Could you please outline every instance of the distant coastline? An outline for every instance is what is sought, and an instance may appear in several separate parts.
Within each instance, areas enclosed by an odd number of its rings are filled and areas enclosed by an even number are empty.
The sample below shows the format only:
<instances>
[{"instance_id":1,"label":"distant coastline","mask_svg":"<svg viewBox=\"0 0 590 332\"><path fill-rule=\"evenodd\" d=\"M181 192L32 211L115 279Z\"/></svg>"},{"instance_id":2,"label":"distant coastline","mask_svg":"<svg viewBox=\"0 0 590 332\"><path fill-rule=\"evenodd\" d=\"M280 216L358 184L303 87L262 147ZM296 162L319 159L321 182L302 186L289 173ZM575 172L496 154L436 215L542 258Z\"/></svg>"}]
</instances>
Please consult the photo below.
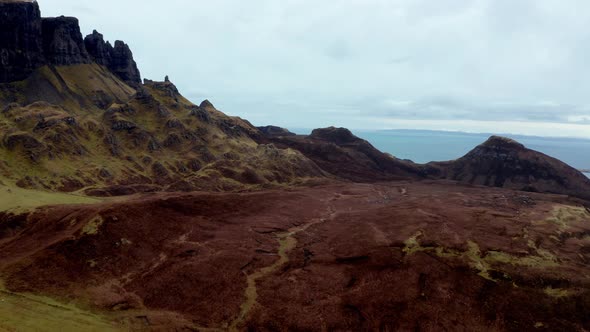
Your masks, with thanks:
<instances>
[{"instance_id":1,"label":"distant coastline","mask_svg":"<svg viewBox=\"0 0 590 332\"><path fill-rule=\"evenodd\" d=\"M360 134L367 133L396 133L401 134L405 133L412 134L420 133L425 134L446 134L451 135L455 134L476 137L488 137L494 135L509 137L517 140L522 138L535 139L560 140L566 141L570 140L583 141L587 142L590 141L590 137L570 136L558 136L544 135L546 136L536 135L515 134L496 132L497 133L476 132L472 132L457 130L443 130L415 129L367 129L358 128L354 129L349 129L354 133ZM286 128L295 133L302 135L308 135L312 132L314 128L294 127L286 126ZM588 169L589 173L590 169Z\"/></svg>"},{"instance_id":2,"label":"distant coastline","mask_svg":"<svg viewBox=\"0 0 590 332\"><path fill-rule=\"evenodd\" d=\"M356 134L360 137L367 140L381 151L387 152L401 159L408 159L418 163L426 163L432 161L440 161L457 159L463 156L476 146L487 140L491 134L478 134L459 132L416 130L395 130L373 131L355 130ZM590 177L590 162L587 157L590 152L590 140L578 138L562 138L516 135L507 136L516 140L533 150L539 151L554 158L558 159L583 172L586 176Z\"/></svg>"},{"instance_id":3,"label":"distant coastline","mask_svg":"<svg viewBox=\"0 0 590 332\"><path fill-rule=\"evenodd\" d=\"M479 133L470 133L458 131L448 131L399 129L379 130L356 129L352 131L358 136L368 141L380 150L391 154L401 159L408 159L420 163L426 163L433 161L453 160L462 156L479 144L483 142L493 134ZM558 159L577 169L590 179L590 165L586 156L590 153L590 140L586 138L573 137L569 138L564 137L514 135L504 134L506 136L515 139L531 149L539 151ZM310 134L312 130L308 128L296 128L288 128L298 134Z\"/></svg>"},{"instance_id":4,"label":"distant coastline","mask_svg":"<svg viewBox=\"0 0 590 332\"><path fill-rule=\"evenodd\" d=\"M525 138L556 140L575 140L590 141L590 137L574 136L557 136L547 135L517 134L497 132L475 132L456 130L440 130L418 129L387 129L365 130L360 129L359 132L396 132L401 133L406 132L410 133L439 134L456 134L470 136L488 136L496 135L500 136L509 137L517 140L520 139Z\"/></svg>"}]
</instances>

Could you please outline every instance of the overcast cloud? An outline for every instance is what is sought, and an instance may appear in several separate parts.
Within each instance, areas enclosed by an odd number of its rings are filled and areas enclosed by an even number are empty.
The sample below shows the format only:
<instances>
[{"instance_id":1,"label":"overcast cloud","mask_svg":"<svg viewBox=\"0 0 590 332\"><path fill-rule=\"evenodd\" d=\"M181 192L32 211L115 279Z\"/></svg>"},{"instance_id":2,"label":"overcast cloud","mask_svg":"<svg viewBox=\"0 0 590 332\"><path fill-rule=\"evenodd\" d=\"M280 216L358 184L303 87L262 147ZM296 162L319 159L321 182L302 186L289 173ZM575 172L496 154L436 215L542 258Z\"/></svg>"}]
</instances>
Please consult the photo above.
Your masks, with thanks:
<instances>
[{"instance_id":1,"label":"overcast cloud","mask_svg":"<svg viewBox=\"0 0 590 332\"><path fill-rule=\"evenodd\" d=\"M143 76L152 79L161 79L168 74L185 96L195 102L208 98L224 112L251 120L256 125L274 124L294 128L307 128L334 125L358 129L411 128L494 132L560 136L590 136L590 2L585 0L251 0L181 1L123 0L81 1L67 0L40 0L43 16L69 15L79 17L84 35L96 29L110 40L121 39L130 44Z\"/></svg>"}]
</instances>

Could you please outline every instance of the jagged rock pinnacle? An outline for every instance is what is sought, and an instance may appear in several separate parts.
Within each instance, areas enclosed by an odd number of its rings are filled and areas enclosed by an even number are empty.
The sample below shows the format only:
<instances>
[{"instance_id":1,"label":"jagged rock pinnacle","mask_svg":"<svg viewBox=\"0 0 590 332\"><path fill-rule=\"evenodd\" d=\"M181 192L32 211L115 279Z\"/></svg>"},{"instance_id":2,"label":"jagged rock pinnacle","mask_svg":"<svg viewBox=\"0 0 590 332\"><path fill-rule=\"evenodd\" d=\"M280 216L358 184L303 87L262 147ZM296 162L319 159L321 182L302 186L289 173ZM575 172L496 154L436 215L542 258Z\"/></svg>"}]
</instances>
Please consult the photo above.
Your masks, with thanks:
<instances>
[{"instance_id":1,"label":"jagged rock pinnacle","mask_svg":"<svg viewBox=\"0 0 590 332\"><path fill-rule=\"evenodd\" d=\"M215 108L213 104L208 100L207 99L203 101L199 106L199 107L204 109L211 108Z\"/></svg>"},{"instance_id":2,"label":"jagged rock pinnacle","mask_svg":"<svg viewBox=\"0 0 590 332\"><path fill-rule=\"evenodd\" d=\"M34 1L18 0L0 0L0 83L19 81L25 79L38 68L47 65L60 66L95 62L106 67L124 81L133 86L140 85L140 74L128 45L121 41L116 41L114 47L109 43L104 41L103 36L95 30L83 40L77 17L68 17L42 18L38 3Z\"/></svg>"}]
</instances>

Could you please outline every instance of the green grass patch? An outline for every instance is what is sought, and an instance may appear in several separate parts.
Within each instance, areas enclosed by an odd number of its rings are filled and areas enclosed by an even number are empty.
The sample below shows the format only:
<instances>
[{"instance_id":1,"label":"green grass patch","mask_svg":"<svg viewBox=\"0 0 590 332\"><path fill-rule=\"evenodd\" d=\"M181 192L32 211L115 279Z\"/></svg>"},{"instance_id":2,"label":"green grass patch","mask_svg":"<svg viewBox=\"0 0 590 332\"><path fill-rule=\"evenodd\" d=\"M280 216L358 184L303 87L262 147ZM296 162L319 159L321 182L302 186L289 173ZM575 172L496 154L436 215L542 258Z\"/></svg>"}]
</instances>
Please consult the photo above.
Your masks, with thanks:
<instances>
[{"instance_id":1,"label":"green grass patch","mask_svg":"<svg viewBox=\"0 0 590 332\"><path fill-rule=\"evenodd\" d=\"M482 253L478 244L473 241L467 241L467 251L460 251L439 246L433 246L425 247L420 244L419 238L423 236L423 232L419 231L411 237L404 241L405 246L402 250L407 256L418 252L431 252L442 258L453 259L461 259L467 263L471 268L477 271L477 274L486 279L497 282L497 280L491 277L490 272L492 270L500 271L501 265L510 265L541 269L559 267L559 263L557 258L554 254L547 250L534 246L535 253L528 255L515 255L501 251L489 251Z\"/></svg>"},{"instance_id":2,"label":"green grass patch","mask_svg":"<svg viewBox=\"0 0 590 332\"><path fill-rule=\"evenodd\" d=\"M570 290L557 288L548 287L544 289L544 293L548 295L549 296L556 298L560 298L567 297L571 295L572 295Z\"/></svg>"},{"instance_id":3,"label":"green grass patch","mask_svg":"<svg viewBox=\"0 0 590 332\"><path fill-rule=\"evenodd\" d=\"M0 185L0 211L25 212L41 206L50 205L73 204L89 204L101 202L98 199L75 195L41 191L39 190L32 190L20 188L12 185Z\"/></svg>"},{"instance_id":4,"label":"green grass patch","mask_svg":"<svg viewBox=\"0 0 590 332\"><path fill-rule=\"evenodd\" d=\"M82 230L82 234L89 235L97 235L101 225L103 224L104 220L101 216L97 216L92 219L84 226Z\"/></svg>"},{"instance_id":5,"label":"green grass patch","mask_svg":"<svg viewBox=\"0 0 590 332\"><path fill-rule=\"evenodd\" d=\"M423 236L423 232L422 231L418 231L418 232L406 240L404 242L405 247L401 250L407 255L410 255L416 252L430 250L431 248L422 247L418 241L418 237L419 238Z\"/></svg>"},{"instance_id":6,"label":"green grass patch","mask_svg":"<svg viewBox=\"0 0 590 332\"><path fill-rule=\"evenodd\" d=\"M571 224L579 222L590 222L590 213L583 207L579 207L563 205L558 205L560 206L556 206L549 217L539 223L547 223L556 225L558 228L558 235L568 230Z\"/></svg>"},{"instance_id":7,"label":"green grass patch","mask_svg":"<svg viewBox=\"0 0 590 332\"><path fill-rule=\"evenodd\" d=\"M64 304L47 297L29 294L24 294L14 293L6 290L0 280L0 331L63 331L67 332L72 331L122 331L123 329L104 316L81 309L71 304Z\"/></svg>"}]
</instances>

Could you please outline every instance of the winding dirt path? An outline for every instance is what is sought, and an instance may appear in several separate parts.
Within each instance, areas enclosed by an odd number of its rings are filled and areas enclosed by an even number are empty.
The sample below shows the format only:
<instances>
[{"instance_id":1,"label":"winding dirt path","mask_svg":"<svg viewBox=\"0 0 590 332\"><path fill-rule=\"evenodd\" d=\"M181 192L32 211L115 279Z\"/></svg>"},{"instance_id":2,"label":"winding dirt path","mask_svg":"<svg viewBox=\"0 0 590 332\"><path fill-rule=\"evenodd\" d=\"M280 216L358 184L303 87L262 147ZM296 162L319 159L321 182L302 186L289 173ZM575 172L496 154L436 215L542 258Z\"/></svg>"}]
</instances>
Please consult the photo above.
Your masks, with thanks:
<instances>
[{"instance_id":1,"label":"winding dirt path","mask_svg":"<svg viewBox=\"0 0 590 332\"><path fill-rule=\"evenodd\" d=\"M257 302L258 295L257 290L257 281L277 271L282 267L289 262L289 253L296 248L297 242L295 235L302 232L315 225L323 223L334 218L337 213L332 206L329 206L327 216L322 218L313 219L309 222L300 226L289 229L288 231L275 234L279 243L278 253L279 259L275 261L272 265L262 268L247 276L247 287L245 291L245 300L241 306L240 312L236 319L229 325L229 331L239 331L239 326L244 323L250 313Z\"/></svg>"}]
</instances>

